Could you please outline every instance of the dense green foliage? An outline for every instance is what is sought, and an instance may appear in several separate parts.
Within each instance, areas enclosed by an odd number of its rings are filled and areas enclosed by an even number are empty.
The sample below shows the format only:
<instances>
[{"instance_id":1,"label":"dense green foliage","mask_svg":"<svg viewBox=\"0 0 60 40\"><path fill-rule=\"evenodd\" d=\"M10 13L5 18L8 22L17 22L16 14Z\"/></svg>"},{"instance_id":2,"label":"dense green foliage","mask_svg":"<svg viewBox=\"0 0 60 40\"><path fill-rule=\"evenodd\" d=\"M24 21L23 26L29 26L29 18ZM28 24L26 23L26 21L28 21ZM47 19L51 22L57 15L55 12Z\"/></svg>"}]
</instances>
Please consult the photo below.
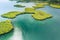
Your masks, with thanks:
<instances>
[{"instance_id":1,"label":"dense green foliage","mask_svg":"<svg viewBox=\"0 0 60 40\"><path fill-rule=\"evenodd\" d=\"M7 13L6 13L2 15L1 16L5 18L14 18L18 15L22 13L18 11L12 11Z\"/></svg>"},{"instance_id":2,"label":"dense green foliage","mask_svg":"<svg viewBox=\"0 0 60 40\"><path fill-rule=\"evenodd\" d=\"M12 1L23 2L47 2L55 4L55 3L60 4L60 0L10 0Z\"/></svg>"},{"instance_id":3,"label":"dense green foliage","mask_svg":"<svg viewBox=\"0 0 60 40\"><path fill-rule=\"evenodd\" d=\"M12 19L19 15L24 14L32 14L34 13L25 12L28 11L33 10L31 12L34 10L27 8L24 9L26 10L22 12L18 11L14 11L8 12L4 14L0 15L3 16L1 17L8 18Z\"/></svg>"},{"instance_id":4,"label":"dense green foliage","mask_svg":"<svg viewBox=\"0 0 60 40\"><path fill-rule=\"evenodd\" d=\"M4 34L12 30L13 29L13 25L12 25L10 20L5 20L7 21L0 22L0 35L3 34Z\"/></svg>"},{"instance_id":5,"label":"dense green foliage","mask_svg":"<svg viewBox=\"0 0 60 40\"><path fill-rule=\"evenodd\" d=\"M50 3L56 4L60 4L60 0L50 0Z\"/></svg>"},{"instance_id":6,"label":"dense green foliage","mask_svg":"<svg viewBox=\"0 0 60 40\"><path fill-rule=\"evenodd\" d=\"M38 10L37 12L37 9L34 13L36 14L32 14L32 17L37 20L41 20L40 21L48 19L52 17L52 15L47 13L43 11Z\"/></svg>"}]
</instances>

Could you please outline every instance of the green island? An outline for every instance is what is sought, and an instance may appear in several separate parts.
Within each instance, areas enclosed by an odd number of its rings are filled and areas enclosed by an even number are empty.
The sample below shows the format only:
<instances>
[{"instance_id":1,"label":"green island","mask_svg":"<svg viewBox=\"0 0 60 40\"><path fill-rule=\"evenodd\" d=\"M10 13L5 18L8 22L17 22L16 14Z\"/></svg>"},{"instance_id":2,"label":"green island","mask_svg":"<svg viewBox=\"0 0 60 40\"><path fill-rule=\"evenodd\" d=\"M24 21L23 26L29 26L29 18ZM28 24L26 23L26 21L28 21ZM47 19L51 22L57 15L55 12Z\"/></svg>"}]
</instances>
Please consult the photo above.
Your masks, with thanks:
<instances>
[{"instance_id":1,"label":"green island","mask_svg":"<svg viewBox=\"0 0 60 40\"><path fill-rule=\"evenodd\" d=\"M33 12L26 12L27 10L25 12L15 11L8 12L4 14L0 15L4 18L8 18L11 19L16 18L16 16L24 14L33 14Z\"/></svg>"},{"instance_id":2,"label":"green island","mask_svg":"<svg viewBox=\"0 0 60 40\"><path fill-rule=\"evenodd\" d=\"M60 9L60 0L50 0L49 4L51 7Z\"/></svg>"},{"instance_id":3,"label":"green island","mask_svg":"<svg viewBox=\"0 0 60 40\"><path fill-rule=\"evenodd\" d=\"M50 4L51 7L56 8L60 8L60 5L54 4Z\"/></svg>"},{"instance_id":4,"label":"green island","mask_svg":"<svg viewBox=\"0 0 60 40\"><path fill-rule=\"evenodd\" d=\"M13 25L12 25L10 20L8 20L0 22L0 35L10 32L13 28Z\"/></svg>"},{"instance_id":5,"label":"green island","mask_svg":"<svg viewBox=\"0 0 60 40\"><path fill-rule=\"evenodd\" d=\"M15 7L25 7L25 6L17 4L15 5L13 6Z\"/></svg>"},{"instance_id":6,"label":"green island","mask_svg":"<svg viewBox=\"0 0 60 40\"><path fill-rule=\"evenodd\" d=\"M32 7L34 8L42 8L46 5L48 5L47 1L46 3L39 3L35 4L36 5Z\"/></svg>"},{"instance_id":7,"label":"green island","mask_svg":"<svg viewBox=\"0 0 60 40\"><path fill-rule=\"evenodd\" d=\"M32 17L35 19L40 20L44 20L52 17L52 15L51 15L39 10L40 11L35 11L35 14L32 14Z\"/></svg>"},{"instance_id":8,"label":"green island","mask_svg":"<svg viewBox=\"0 0 60 40\"><path fill-rule=\"evenodd\" d=\"M25 8L25 12L33 13L35 10L35 8Z\"/></svg>"},{"instance_id":9,"label":"green island","mask_svg":"<svg viewBox=\"0 0 60 40\"><path fill-rule=\"evenodd\" d=\"M14 18L18 15L22 13L18 11L12 11L1 15L2 17L7 18L13 19Z\"/></svg>"}]
</instances>

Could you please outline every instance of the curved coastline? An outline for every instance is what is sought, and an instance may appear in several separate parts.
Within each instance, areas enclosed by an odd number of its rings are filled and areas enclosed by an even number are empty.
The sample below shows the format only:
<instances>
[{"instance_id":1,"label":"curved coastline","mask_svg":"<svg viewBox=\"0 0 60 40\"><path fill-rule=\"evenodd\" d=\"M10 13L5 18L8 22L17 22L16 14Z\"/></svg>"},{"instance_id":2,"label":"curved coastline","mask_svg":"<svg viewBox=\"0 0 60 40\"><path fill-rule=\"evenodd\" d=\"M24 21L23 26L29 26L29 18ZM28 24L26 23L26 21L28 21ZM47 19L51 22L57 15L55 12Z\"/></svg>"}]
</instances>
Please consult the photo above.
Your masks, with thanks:
<instances>
[{"instance_id":1,"label":"curved coastline","mask_svg":"<svg viewBox=\"0 0 60 40\"><path fill-rule=\"evenodd\" d=\"M21 14L21 12L17 11L10 11L12 12L8 12L6 13L1 15L1 17L5 18L9 18L12 19L16 17L16 16Z\"/></svg>"},{"instance_id":2,"label":"curved coastline","mask_svg":"<svg viewBox=\"0 0 60 40\"><path fill-rule=\"evenodd\" d=\"M32 17L37 20L42 20L40 21L45 20L53 17L52 16L51 14L48 14L42 11L35 11L35 14L32 14Z\"/></svg>"},{"instance_id":3,"label":"curved coastline","mask_svg":"<svg viewBox=\"0 0 60 40\"><path fill-rule=\"evenodd\" d=\"M23 12L15 11L10 11L12 12L8 12L6 13L1 15L1 17L5 18L12 19L16 18L16 16L24 14L35 14L32 12L25 12L27 11Z\"/></svg>"}]
</instances>

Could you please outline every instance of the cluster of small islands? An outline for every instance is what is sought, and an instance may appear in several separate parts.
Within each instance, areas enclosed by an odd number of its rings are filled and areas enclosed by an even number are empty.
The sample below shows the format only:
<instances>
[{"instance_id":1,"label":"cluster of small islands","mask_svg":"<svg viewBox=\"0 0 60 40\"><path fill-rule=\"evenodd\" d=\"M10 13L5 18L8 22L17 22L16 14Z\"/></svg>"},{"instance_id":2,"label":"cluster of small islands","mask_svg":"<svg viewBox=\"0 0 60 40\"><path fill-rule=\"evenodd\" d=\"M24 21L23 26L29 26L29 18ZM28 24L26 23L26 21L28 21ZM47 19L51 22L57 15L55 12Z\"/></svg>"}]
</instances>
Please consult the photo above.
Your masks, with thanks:
<instances>
[{"instance_id":1,"label":"cluster of small islands","mask_svg":"<svg viewBox=\"0 0 60 40\"><path fill-rule=\"evenodd\" d=\"M26 14L31 14L31 15L34 19L42 21L53 17L51 14L45 12L40 10L36 10L36 8L42 8L46 5L48 5L48 3L38 3L34 6L31 7L33 8L27 8L23 9L26 10L24 12L16 11L7 12L7 13L1 15L1 17L6 18L13 19L17 17L15 16ZM0 22L0 35L3 34L10 32L13 28L14 30L13 24L12 26L11 20L5 20L7 21ZM49 6L56 8L60 8L60 5L49 4L51 5ZM17 7L26 7L18 4L13 6Z\"/></svg>"},{"instance_id":2,"label":"cluster of small islands","mask_svg":"<svg viewBox=\"0 0 60 40\"><path fill-rule=\"evenodd\" d=\"M12 19L19 15L26 14L32 14L32 17L35 19L39 20L43 20L49 18L53 17L52 16L51 14L46 13L42 11L38 11L33 8L25 8L25 12L16 11L12 11L4 14L0 16L3 16L1 17ZM7 21L0 22L0 34L4 34L9 32L14 28L11 22L11 20L5 20Z\"/></svg>"},{"instance_id":3,"label":"cluster of small islands","mask_svg":"<svg viewBox=\"0 0 60 40\"><path fill-rule=\"evenodd\" d=\"M46 5L50 5L48 6L55 8L59 8L60 10L60 4L50 4L47 2L43 2L45 3L36 3L35 6L31 6L34 8L42 8L46 6ZM19 4L15 4L14 7L26 7L24 6Z\"/></svg>"},{"instance_id":4,"label":"cluster of small islands","mask_svg":"<svg viewBox=\"0 0 60 40\"><path fill-rule=\"evenodd\" d=\"M34 19L41 20L48 19L46 18L51 18L52 16L52 15L47 13L40 10L36 10L33 8L25 8L25 11L23 12L17 11L13 11L6 13L2 15L1 16L5 18L9 18L12 19L19 15L26 14L32 14L32 16Z\"/></svg>"}]
</instances>

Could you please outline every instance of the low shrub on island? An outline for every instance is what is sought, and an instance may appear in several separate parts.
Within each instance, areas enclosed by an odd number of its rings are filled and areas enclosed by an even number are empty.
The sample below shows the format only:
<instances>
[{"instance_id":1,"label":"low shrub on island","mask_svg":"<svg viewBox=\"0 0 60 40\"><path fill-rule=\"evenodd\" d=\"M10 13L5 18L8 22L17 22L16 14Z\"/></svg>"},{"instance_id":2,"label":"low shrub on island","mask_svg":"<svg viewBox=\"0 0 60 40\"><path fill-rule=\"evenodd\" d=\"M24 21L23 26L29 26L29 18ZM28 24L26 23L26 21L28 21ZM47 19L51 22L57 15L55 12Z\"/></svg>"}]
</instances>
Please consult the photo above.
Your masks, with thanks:
<instances>
[{"instance_id":1,"label":"low shrub on island","mask_svg":"<svg viewBox=\"0 0 60 40\"><path fill-rule=\"evenodd\" d=\"M8 20L0 22L0 35L10 32L13 28L13 26L10 20Z\"/></svg>"},{"instance_id":2,"label":"low shrub on island","mask_svg":"<svg viewBox=\"0 0 60 40\"><path fill-rule=\"evenodd\" d=\"M34 4L36 5L32 7L36 8L42 8L49 3L38 3L36 4Z\"/></svg>"},{"instance_id":3,"label":"low shrub on island","mask_svg":"<svg viewBox=\"0 0 60 40\"><path fill-rule=\"evenodd\" d=\"M18 11L10 11L12 12L8 12L2 15L1 16L5 18L9 18L13 19L14 18L18 15L22 13Z\"/></svg>"},{"instance_id":4,"label":"low shrub on island","mask_svg":"<svg viewBox=\"0 0 60 40\"><path fill-rule=\"evenodd\" d=\"M50 4L51 7L55 8L59 8L60 10L60 5L56 4Z\"/></svg>"},{"instance_id":5,"label":"low shrub on island","mask_svg":"<svg viewBox=\"0 0 60 40\"><path fill-rule=\"evenodd\" d=\"M25 8L25 12L33 13L35 10L34 8Z\"/></svg>"},{"instance_id":6,"label":"low shrub on island","mask_svg":"<svg viewBox=\"0 0 60 40\"><path fill-rule=\"evenodd\" d=\"M27 12L29 11L28 8L25 12L14 11L8 12L7 13L0 15L5 18L10 18L11 19L16 18L16 16L24 14L33 14L32 10L31 12ZM28 10L28 11L27 11L27 10Z\"/></svg>"},{"instance_id":7,"label":"low shrub on island","mask_svg":"<svg viewBox=\"0 0 60 40\"><path fill-rule=\"evenodd\" d=\"M40 20L44 20L48 18L51 18L53 16L42 11L35 11L35 14L32 14L32 17L35 19Z\"/></svg>"}]
</instances>

